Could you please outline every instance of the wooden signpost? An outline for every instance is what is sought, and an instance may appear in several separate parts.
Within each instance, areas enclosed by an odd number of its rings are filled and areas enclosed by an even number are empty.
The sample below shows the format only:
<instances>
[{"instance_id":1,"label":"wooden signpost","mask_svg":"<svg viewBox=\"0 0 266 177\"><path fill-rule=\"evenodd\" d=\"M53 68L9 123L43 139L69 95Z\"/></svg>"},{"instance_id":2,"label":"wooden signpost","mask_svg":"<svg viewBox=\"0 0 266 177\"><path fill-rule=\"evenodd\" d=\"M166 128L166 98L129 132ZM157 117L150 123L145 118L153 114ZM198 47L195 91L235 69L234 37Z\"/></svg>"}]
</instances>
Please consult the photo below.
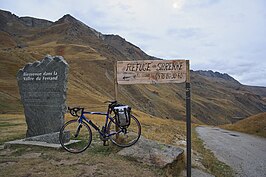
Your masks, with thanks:
<instances>
[{"instance_id":1,"label":"wooden signpost","mask_svg":"<svg viewBox=\"0 0 266 177\"><path fill-rule=\"evenodd\" d=\"M117 64L117 80L118 84L146 84L169 83L182 83L186 81L186 60L145 60L141 61L118 61Z\"/></svg>"},{"instance_id":2,"label":"wooden signpost","mask_svg":"<svg viewBox=\"0 0 266 177\"><path fill-rule=\"evenodd\" d=\"M117 101L117 90L118 84L148 84L171 83L182 83L186 82L186 112L187 144L187 177L191 177L191 108L190 99L191 101L190 94L190 73L189 60L138 60L134 61L118 61L114 68L115 80L115 98Z\"/></svg>"}]
</instances>

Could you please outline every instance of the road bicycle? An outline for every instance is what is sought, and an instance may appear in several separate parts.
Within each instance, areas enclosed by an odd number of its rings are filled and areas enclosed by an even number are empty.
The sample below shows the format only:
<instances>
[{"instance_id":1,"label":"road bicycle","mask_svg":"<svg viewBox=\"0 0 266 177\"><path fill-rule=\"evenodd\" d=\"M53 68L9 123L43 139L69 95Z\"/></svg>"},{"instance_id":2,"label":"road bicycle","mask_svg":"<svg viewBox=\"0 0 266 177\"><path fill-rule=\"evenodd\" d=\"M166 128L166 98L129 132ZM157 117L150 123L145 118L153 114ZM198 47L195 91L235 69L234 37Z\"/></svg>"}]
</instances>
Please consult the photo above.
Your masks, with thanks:
<instances>
[{"instance_id":1,"label":"road bicycle","mask_svg":"<svg viewBox=\"0 0 266 177\"><path fill-rule=\"evenodd\" d=\"M65 150L72 153L80 153L86 150L90 146L92 139L92 132L90 126L96 130L99 134L100 138L105 146L109 139L114 144L120 147L128 147L133 145L139 140L141 133L141 124L135 116L131 114L131 108L125 105L118 104L117 101L108 101L108 107L107 112L88 112L84 110L84 108L75 107L73 108L68 108L71 115L77 117L76 119L66 122L62 127L60 131L59 137L60 143ZM97 126L89 119L85 116L86 114L106 116L104 125L101 129Z\"/></svg>"}]
</instances>

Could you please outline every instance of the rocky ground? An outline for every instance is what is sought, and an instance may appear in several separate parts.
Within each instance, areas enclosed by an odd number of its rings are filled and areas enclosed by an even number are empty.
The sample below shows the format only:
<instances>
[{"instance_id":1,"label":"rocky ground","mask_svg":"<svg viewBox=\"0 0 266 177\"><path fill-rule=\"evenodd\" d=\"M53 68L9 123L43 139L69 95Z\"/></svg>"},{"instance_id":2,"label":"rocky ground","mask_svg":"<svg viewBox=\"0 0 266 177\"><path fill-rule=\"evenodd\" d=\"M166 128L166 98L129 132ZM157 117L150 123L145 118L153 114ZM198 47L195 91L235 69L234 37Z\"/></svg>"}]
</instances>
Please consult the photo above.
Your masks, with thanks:
<instances>
[{"instance_id":1,"label":"rocky ground","mask_svg":"<svg viewBox=\"0 0 266 177\"><path fill-rule=\"evenodd\" d=\"M93 177L97 176L104 177L131 176L140 177L140 176L155 177L164 176L166 175L163 170L134 161L121 156L116 155L116 152L120 150L114 146L104 146L95 144L82 154L72 154L61 150L32 146L13 146L7 149L0 148L0 167L1 171L0 176L6 177L7 176L19 177L24 176L62 176L66 177L81 176Z\"/></svg>"}]
</instances>

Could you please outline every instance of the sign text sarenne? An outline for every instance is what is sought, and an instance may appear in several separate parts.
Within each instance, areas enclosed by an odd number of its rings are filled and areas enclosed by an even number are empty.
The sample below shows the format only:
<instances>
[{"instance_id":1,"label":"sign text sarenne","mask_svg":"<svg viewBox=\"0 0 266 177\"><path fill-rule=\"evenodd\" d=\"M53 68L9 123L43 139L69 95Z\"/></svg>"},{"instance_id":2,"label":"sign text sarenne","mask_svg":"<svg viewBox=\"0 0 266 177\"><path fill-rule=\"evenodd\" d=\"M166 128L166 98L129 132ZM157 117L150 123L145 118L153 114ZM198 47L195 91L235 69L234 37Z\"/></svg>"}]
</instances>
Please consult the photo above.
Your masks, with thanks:
<instances>
[{"instance_id":1,"label":"sign text sarenne","mask_svg":"<svg viewBox=\"0 0 266 177\"><path fill-rule=\"evenodd\" d=\"M118 84L142 84L165 83L181 83L186 81L186 60L141 60L137 61L118 61L117 64L117 80Z\"/></svg>"}]
</instances>

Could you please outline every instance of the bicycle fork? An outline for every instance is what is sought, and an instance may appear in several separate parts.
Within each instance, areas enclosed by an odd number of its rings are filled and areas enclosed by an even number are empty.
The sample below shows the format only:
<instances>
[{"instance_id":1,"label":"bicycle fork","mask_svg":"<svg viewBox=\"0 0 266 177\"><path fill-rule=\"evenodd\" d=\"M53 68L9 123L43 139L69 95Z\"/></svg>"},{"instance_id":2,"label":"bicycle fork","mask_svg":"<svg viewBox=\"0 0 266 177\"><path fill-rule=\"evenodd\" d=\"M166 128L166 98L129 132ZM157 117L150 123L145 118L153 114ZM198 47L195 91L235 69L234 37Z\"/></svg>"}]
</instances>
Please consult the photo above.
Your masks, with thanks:
<instances>
[{"instance_id":1,"label":"bicycle fork","mask_svg":"<svg viewBox=\"0 0 266 177\"><path fill-rule=\"evenodd\" d=\"M82 129L82 124L80 122L77 128L76 132L74 136L76 139L78 137L81 127Z\"/></svg>"}]
</instances>

